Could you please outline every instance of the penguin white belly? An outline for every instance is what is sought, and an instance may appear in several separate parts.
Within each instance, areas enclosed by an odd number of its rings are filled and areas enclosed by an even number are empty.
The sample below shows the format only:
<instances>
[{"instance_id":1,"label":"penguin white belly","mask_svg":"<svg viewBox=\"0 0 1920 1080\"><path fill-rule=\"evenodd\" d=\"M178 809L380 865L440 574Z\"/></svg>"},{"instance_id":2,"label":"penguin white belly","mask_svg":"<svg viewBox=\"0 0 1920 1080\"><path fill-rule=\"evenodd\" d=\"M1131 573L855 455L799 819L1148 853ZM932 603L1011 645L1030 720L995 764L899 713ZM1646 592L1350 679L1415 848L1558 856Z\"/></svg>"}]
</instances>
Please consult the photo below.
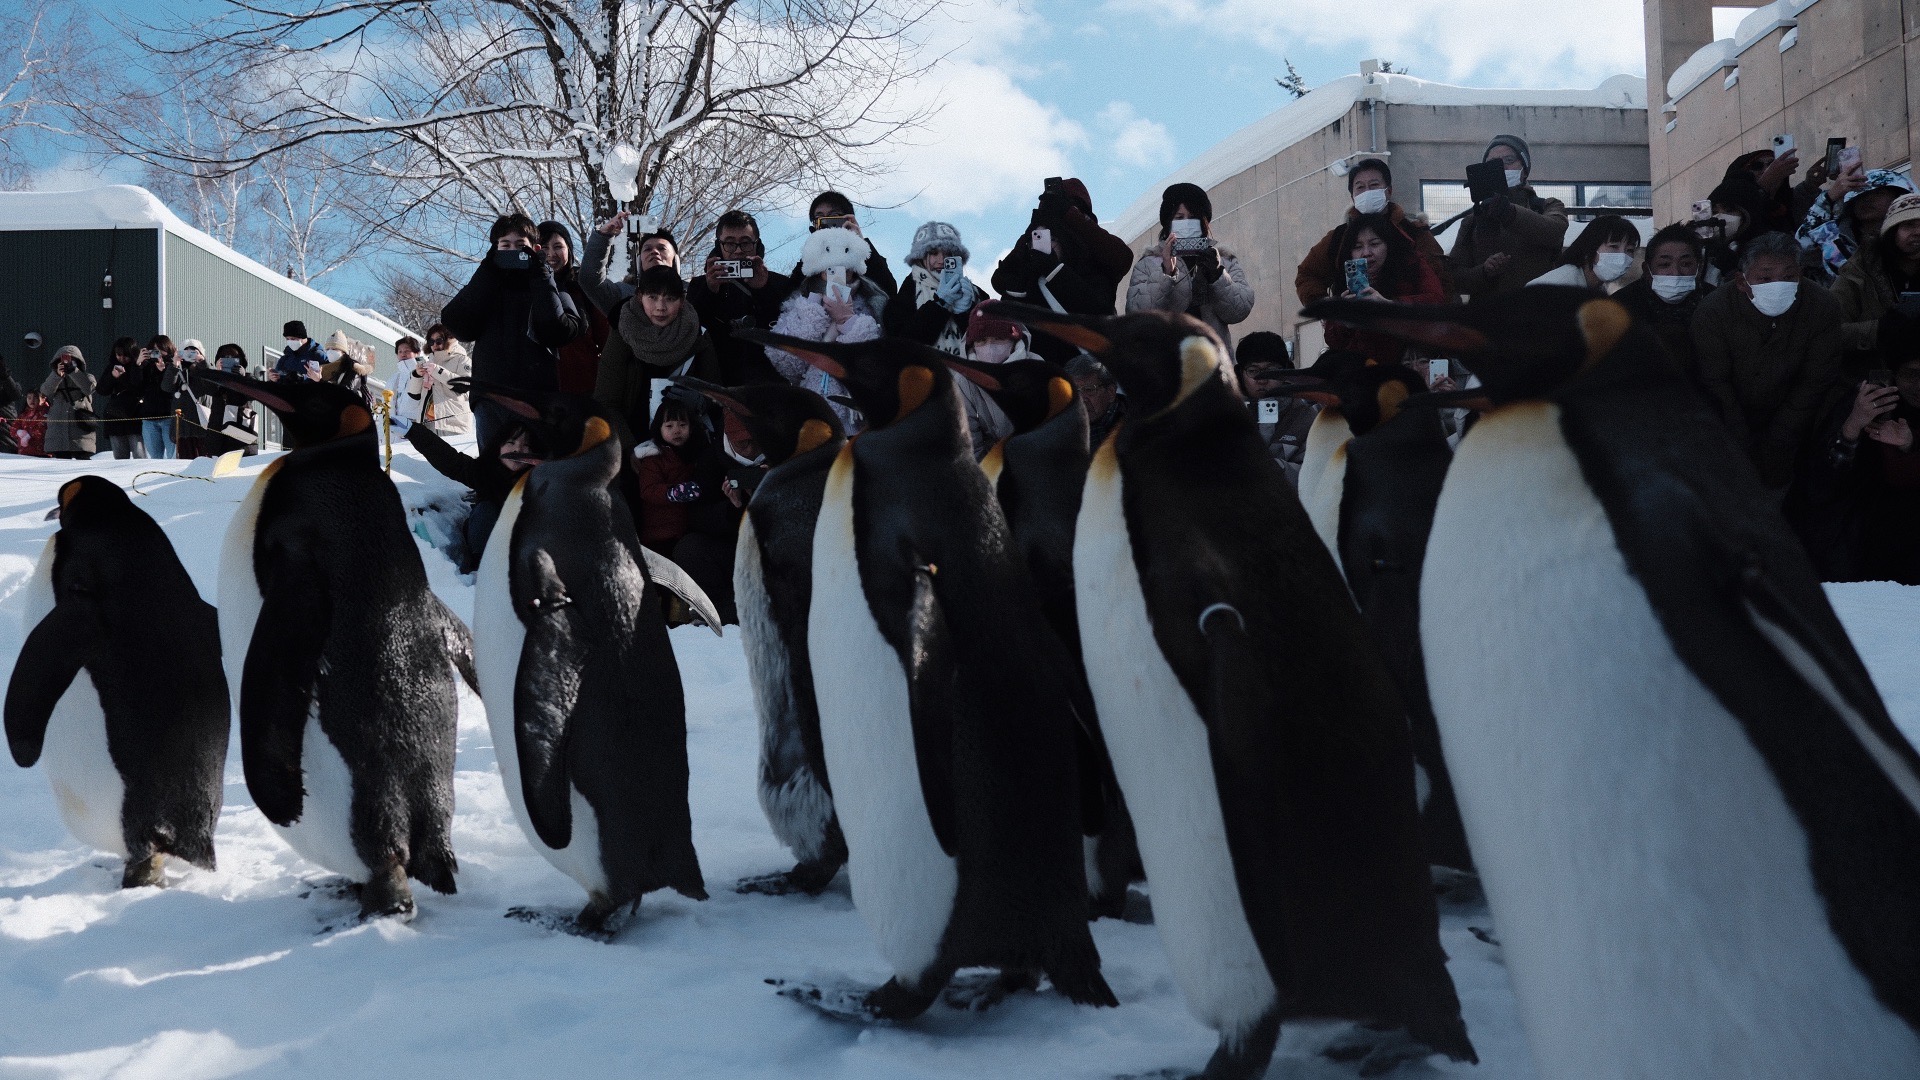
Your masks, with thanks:
<instances>
[{"instance_id":1,"label":"penguin white belly","mask_svg":"<svg viewBox=\"0 0 1920 1080\"><path fill-rule=\"evenodd\" d=\"M476 577L473 632L475 666L499 769L509 803L528 843L545 859L592 894L609 895L609 883L601 858L596 814L579 791L570 784L572 823L569 846L555 850L539 839L527 812L518 761L514 703L525 630L511 603L510 575L512 530L523 507L523 481L512 490L489 537Z\"/></svg>"},{"instance_id":2,"label":"penguin white belly","mask_svg":"<svg viewBox=\"0 0 1920 1080\"><path fill-rule=\"evenodd\" d=\"M742 518L734 566L734 589L742 639L752 686L760 736L761 767L758 799L777 839L803 861L819 859L833 811L832 799L804 764L775 783L768 782L779 769L769 770L769 763L790 759L798 748L797 705L793 700L790 661L773 614L765 583L761 548L750 516Z\"/></svg>"},{"instance_id":3,"label":"penguin white belly","mask_svg":"<svg viewBox=\"0 0 1920 1080\"><path fill-rule=\"evenodd\" d=\"M1337 448L1345 445L1352 437L1351 429L1337 409L1330 406L1322 409L1311 426L1302 452L1302 464L1298 479L1297 491L1303 503L1308 505Z\"/></svg>"},{"instance_id":4,"label":"penguin white belly","mask_svg":"<svg viewBox=\"0 0 1920 1080\"><path fill-rule=\"evenodd\" d=\"M1343 575L1344 569L1339 548L1339 531L1341 508L1343 499L1348 446L1345 441L1336 446L1322 468L1317 481L1311 493L1303 492L1303 503L1314 529Z\"/></svg>"},{"instance_id":5,"label":"penguin white belly","mask_svg":"<svg viewBox=\"0 0 1920 1080\"><path fill-rule=\"evenodd\" d=\"M303 733L301 759L304 794L301 817L289 826L274 825L275 830L295 852L314 864L359 883L371 879L371 872L353 845L352 830L353 775L340 752L321 729L317 701L311 705Z\"/></svg>"},{"instance_id":6,"label":"penguin white belly","mask_svg":"<svg viewBox=\"0 0 1920 1080\"><path fill-rule=\"evenodd\" d=\"M1152 893L1155 921L1172 970L1194 1016L1234 1042L1274 1005L1278 994L1255 942L1240 896L1224 825L1206 726L1155 641L1122 506L1122 480L1110 442L1096 455L1088 477L1076 526L1073 562L1078 614L1086 666L1104 739L1136 830L1138 847Z\"/></svg>"},{"instance_id":7,"label":"penguin white belly","mask_svg":"<svg viewBox=\"0 0 1920 1080\"><path fill-rule=\"evenodd\" d=\"M128 854L121 816L126 786L109 752L103 707L89 673L82 669L53 708L45 735L40 762L50 784L62 822L77 839L93 847L125 858ZM52 576L56 542L50 535L24 593L23 626L30 632L51 612L55 604Z\"/></svg>"},{"instance_id":8,"label":"penguin white belly","mask_svg":"<svg viewBox=\"0 0 1920 1080\"><path fill-rule=\"evenodd\" d=\"M1605 515L1561 434L1557 408L1512 406L1484 418L1461 446L1440 497L1422 581L1422 641L1446 758L1536 1062L1544 1077L1619 1080L1887 1077L1920 1073L1920 1039L1877 1001L1833 934L1809 869L1807 835L1741 725L1677 657L1638 581L1630 575Z\"/></svg>"},{"instance_id":9,"label":"penguin white belly","mask_svg":"<svg viewBox=\"0 0 1920 1080\"><path fill-rule=\"evenodd\" d=\"M263 602L254 564L254 542L258 515L269 483L284 461L284 457L271 461L256 478L235 512L223 537L217 583L216 599L224 668L227 676L233 709L238 710L243 670L249 646Z\"/></svg>"},{"instance_id":10,"label":"penguin white belly","mask_svg":"<svg viewBox=\"0 0 1920 1080\"><path fill-rule=\"evenodd\" d=\"M903 981L913 983L933 964L952 914L958 883L957 862L940 848L926 809L910 720L908 685L898 655L881 634L863 591L855 557L852 448L849 443L832 466L814 538L812 592L808 638L825 757L834 788L834 803L849 850L848 872L854 901L885 959Z\"/></svg>"}]
</instances>

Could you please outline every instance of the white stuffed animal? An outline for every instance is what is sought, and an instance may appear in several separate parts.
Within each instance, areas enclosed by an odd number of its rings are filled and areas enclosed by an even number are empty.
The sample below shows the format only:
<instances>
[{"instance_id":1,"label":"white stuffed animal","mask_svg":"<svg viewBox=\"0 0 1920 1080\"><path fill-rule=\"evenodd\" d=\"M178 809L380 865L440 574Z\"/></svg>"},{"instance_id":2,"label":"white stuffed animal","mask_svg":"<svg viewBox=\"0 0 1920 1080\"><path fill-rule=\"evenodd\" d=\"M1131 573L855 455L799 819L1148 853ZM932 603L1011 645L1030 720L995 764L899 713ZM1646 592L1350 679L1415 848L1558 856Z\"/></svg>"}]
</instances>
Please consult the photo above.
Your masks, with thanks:
<instances>
[{"instance_id":1,"label":"white stuffed animal","mask_svg":"<svg viewBox=\"0 0 1920 1080\"><path fill-rule=\"evenodd\" d=\"M856 232L845 228L823 228L809 234L803 249L802 268L804 274L810 277L831 268L845 268L850 276L863 273L871 251L870 243Z\"/></svg>"}]
</instances>

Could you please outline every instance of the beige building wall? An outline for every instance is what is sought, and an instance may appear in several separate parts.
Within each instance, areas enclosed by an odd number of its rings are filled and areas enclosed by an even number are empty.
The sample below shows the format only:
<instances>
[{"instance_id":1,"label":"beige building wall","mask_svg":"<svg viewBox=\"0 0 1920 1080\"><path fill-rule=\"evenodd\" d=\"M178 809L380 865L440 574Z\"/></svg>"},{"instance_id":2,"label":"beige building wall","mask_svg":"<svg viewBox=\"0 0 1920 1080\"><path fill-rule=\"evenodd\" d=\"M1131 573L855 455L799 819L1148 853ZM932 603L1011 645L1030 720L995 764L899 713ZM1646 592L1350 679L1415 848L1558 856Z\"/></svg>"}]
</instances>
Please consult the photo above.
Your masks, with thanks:
<instances>
[{"instance_id":1,"label":"beige building wall","mask_svg":"<svg viewBox=\"0 0 1920 1080\"><path fill-rule=\"evenodd\" d=\"M1657 221L1685 219L1694 200L1708 197L1733 157L1767 147L1775 134L1793 135L1804 167L1812 164L1830 137L1846 137L1870 168L1897 167L1910 162L1920 114L1920 0L1819 0L1797 12L1775 9L1798 25L1777 27L1725 61L1702 82L1662 108L1671 74L1711 40L1711 0L1645 0L1649 101L1649 145Z\"/></svg>"},{"instance_id":2,"label":"beige building wall","mask_svg":"<svg viewBox=\"0 0 1920 1080\"><path fill-rule=\"evenodd\" d=\"M1344 116L1208 189L1214 209L1213 235L1242 262L1257 298L1250 318L1232 329L1236 339L1258 329L1279 332L1310 361L1320 350L1316 325L1300 326L1294 280L1299 262L1328 231L1342 222L1350 205L1345 177L1327 169L1330 162L1384 149L1394 173L1394 199L1410 213L1421 213L1421 180L1463 180L1466 165L1480 160L1492 135L1509 132L1527 139L1533 152L1536 183L1599 182L1646 184L1649 180L1645 109L1566 106L1403 104L1357 101ZM1125 236L1138 256L1158 244L1158 222Z\"/></svg>"}]
</instances>

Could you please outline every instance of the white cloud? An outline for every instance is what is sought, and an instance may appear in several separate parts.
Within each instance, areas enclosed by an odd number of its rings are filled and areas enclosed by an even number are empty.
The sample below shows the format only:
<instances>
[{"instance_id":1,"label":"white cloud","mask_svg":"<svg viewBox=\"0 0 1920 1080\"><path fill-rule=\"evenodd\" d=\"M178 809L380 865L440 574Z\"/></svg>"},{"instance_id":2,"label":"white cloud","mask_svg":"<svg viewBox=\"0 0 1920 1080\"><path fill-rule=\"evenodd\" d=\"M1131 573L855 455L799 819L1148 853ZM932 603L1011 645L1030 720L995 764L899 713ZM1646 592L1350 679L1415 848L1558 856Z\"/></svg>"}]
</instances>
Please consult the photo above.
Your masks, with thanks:
<instances>
[{"instance_id":1,"label":"white cloud","mask_svg":"<svg viewBox=\"0 0 1920 1080\"><path fill-rule=\"evenodd\" d=\"M1478 84L1547 87L1590 87L1612 74L1645 72L1642 0L1588 0L1582 3L1516 3L1512 0L1394 0L1357 7L1349 0L1197 0L1107 0L1113 18L1151 19L1183 28L1199 27L1251 39L1277 56L1310 48L1350 52L1355 61L1376 56L1412 68L1414 75L1442 81L1472 81Z\"/></svg>"},{"instance_id":2,"label":"white cloud","mask_svg":"<svg viewBox=\"0 0 1920 1080\"><path fill-rule=\"evenodd\" d=\"M1140 167L1164 166L1173 160L1175 152L1173 140L1165 125L1139 115L1129 102L1113 101L1099 115L1101 126L1113 134L1112 150L1117 160L1124 164Z\"/></svg>"}]
</instances>

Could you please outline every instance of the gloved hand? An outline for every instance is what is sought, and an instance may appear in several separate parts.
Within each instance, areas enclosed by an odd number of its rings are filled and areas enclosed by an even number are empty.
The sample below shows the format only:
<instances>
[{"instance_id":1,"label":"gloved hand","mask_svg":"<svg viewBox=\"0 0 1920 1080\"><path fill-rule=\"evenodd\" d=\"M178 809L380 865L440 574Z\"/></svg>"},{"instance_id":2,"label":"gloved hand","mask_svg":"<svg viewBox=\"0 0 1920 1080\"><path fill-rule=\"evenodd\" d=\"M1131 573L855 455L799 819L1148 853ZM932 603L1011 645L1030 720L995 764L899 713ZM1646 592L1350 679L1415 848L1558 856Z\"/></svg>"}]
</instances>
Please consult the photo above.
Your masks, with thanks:
<instances>
[{"instance_id":1,"label":"gloved hand","mask_svg":"<svg viewBox=\"0 0 1920 1080\"><path fill-rule=\"evenodd\" d=\"M1057 255L1052 253L1044 253L1034 250L1030 246L1016 249L1015 256L1021 260L1020 265L1023 272L1036 280L1043 278L1052 271L1059 261Z\"/></svg>"},{"instance_id":2,"label":"gloved hand","mask_svg":"<svg viewBox=\"0 0 1920 1080\"><path fill-rule=\"evenodd\" d=\"M956 314L966 314L973 305L973 291L964 278L963 260L950 254L941 271L936 297L941 304Z\"/></svg>"},{"instance_id":3,"label":"gloved hand","mask_svg":"<svg viewBox=\"0 0 1920 1080\"><path fill-rule=\"evenodd\" d=\"M665 495L669 502L678 503L687 503L698 501L702 496L703 492L700 483L696 481L688 480L672 486Z\"/></svg>"},{"instance_id":4,"label":"gloved hand","mask_svg":"<svg viewBox=\"0 0 1920 1080\"><path fill-rule=\"evenodd\" d=\"M1515 212L1514 204L1506 194L1496 194L1480 204L1477 215L1479 222L1491 226L1504 225L1513 219Z\"/></svg>"},{"instance_id":5,"label":"gloved hand","mask_svg":"<svg viewBox=\"0 0 1920 1080\"><path fill-rule=\"evenodd\" d=\"M1195 269L1204 281L1211 283L1218 280L1222 273L1222 268L1217 248L1209 247L1198 256L1195 262Z\"/></svg>"}]
</instances>

